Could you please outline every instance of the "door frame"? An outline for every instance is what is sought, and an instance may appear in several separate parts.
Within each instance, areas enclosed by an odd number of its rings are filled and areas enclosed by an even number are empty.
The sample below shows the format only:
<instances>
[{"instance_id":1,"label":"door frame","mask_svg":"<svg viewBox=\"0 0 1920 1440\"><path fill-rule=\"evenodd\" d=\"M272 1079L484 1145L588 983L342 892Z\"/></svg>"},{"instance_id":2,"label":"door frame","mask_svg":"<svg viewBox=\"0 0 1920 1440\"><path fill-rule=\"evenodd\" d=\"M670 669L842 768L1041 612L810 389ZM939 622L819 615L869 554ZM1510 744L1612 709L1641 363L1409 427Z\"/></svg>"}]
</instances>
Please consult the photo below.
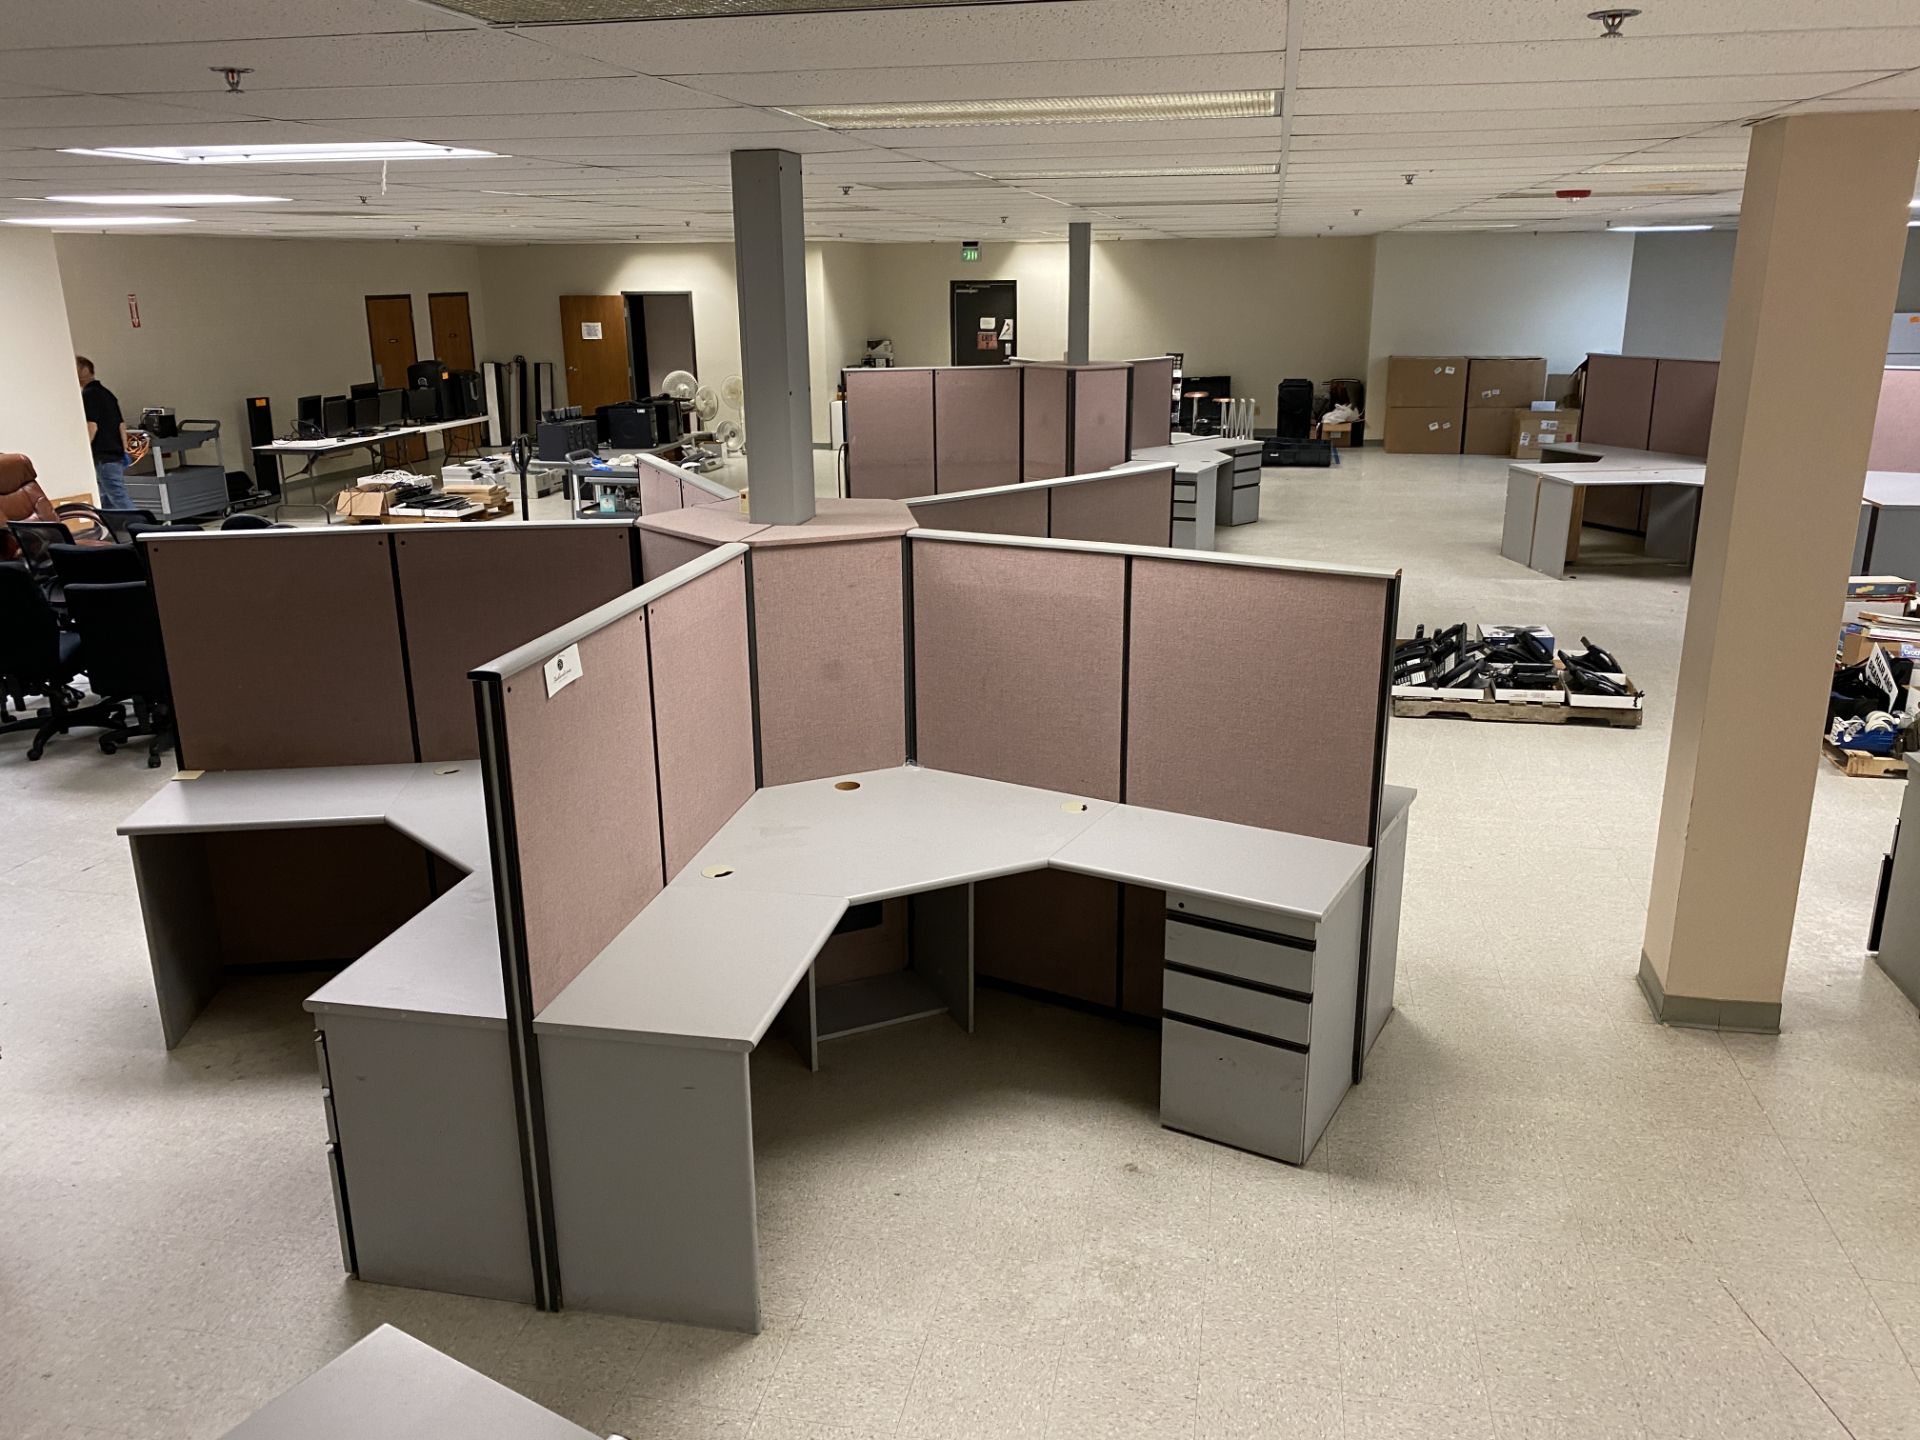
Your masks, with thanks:
<instances>
[{"instance_id":1,"label":"door frame","mask_svg":"<svg viewBox=\"0 0 1920 1440\"><path fill-rule=\"evenodd\" d=\"M624 302L628 331L628 346L630 386L636 400L650 391L650 386L642 384L642 370L639 363L644 357L636 348L636 337L644 337L646 332L644 303L638 306L634 303L652 297L685 297L691 321L694 307L694 292L690 290L656 290L634 291L621 290L620 294ZM690 325L694 348L694 364L688 367L691 373L698 375L697 348L697 331ZM640 323L636 330L636 313Z\"/></svg>"},{"instance_id":2,"label":"door frame","mask_svg":"<svg viewBox=\"0 0 1920 1440\"><path fill-rule=\"evenodd\" d=\"M429 325L430 338L435 330L433 311L435 301L457 299L462 302L471 368L477 372L482 368L474 332L470 291L441 291L428 293ZM472 426L442 433L443 447L450 459L458 444L460 454L470 451L477 453L486 436L486 423L483 419ZM432 358L448 363L446 356L435 354ZM436 340L433 347L436 351L440 348Z\"/></svg>"},{"instance_id":3,"label":"door frame","mask_svg":"<svg viewBox=\"0 0 1920 1440\"><path fill-rule=\"evenodd\" d=\"M1009 288L1013 302L1007 317L1014 323L1016 345L1020 331L1018 317L1017 280L995 278L991 279L951 279L949 283L949 308L950 364L956 366L977 362L961 361L956 324L958 291L962 287L976 287L984 285L1003 285ZM1008 364L1011 356L1010 351L997 363Z\"/></svg>"},{"instance_id":4,"label":"door frame","mask_svg":"<svg viewBox=\"0 0 1920 1440\"><path fill-rule=\"evenodd\" d=\"M407 377L403 374L397 387L380 374L379 358L374 345L370 307L374 301L405 301L416 363L420 360L417 320L411 291L364 295L363 310L366 316L371 372L376 384L386 388L407 389ZM382 465L390 464L393 453L398 450L400 464L422 463L430 454L426 436L413 435L380 445L379 454Z\"/></svg>"}]
</instances>

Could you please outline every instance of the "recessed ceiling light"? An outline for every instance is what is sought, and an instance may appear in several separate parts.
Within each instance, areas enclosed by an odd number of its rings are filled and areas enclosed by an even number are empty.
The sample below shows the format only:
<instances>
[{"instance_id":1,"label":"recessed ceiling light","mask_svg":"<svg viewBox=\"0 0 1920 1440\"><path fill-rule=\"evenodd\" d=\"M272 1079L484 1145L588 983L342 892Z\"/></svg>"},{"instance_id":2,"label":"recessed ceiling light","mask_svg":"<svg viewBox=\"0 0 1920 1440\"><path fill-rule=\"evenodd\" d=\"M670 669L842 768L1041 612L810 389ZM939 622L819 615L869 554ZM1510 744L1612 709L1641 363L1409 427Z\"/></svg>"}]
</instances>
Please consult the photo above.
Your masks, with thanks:
<instances>
[{"instance_id":1,"label":"recessed ceiling light","mask_svg":"<svg viewBox=\"0 0 1920 1440\"><path fill-rule=\"evenodd\" d=\"M1207 177L1276 175L1278 166L1269 163L1125 168L1032 170L980 172L990 179L1001 181L1140 178Z\"/></svg>"},{"instance_id":2,"label":"recessed ceiling light","mask_svg":"<svg viewBox=\"0 0 1920 1440\"><path fill-rule=\"evenodd\" d=\"M1656 224L1634 225L1609 225L1608 229L1617 233L1671 233L1708 231L1714 228L1711 224Z\"/></svg>"},{"instance_id":3,"label":"recessed ceiling light","mask_svg":"<svg viewBox=\"0 0 1920 1440\"><path fill-rule=\"evenodd\" d=\"M471 158L500 158L495 152L409 141L379 141L324 144L288 144L69 148L61 152L107 158L144 160L176 164L212 164L321 163Z\"/></svg>"},{"instance_id":4,"label":"recessed ceiling light","mask_svg":"<svg viewBox=\"0 0 1920 1440\"><path fill-rule=\"evenodd\" d=\"M86 218L72 217L33 217L7 218L4 223L14 225L74 229L91 229L107 227L162 226L195 223L186 217L165 216L112 215Z\"/></svg>"},{"instance_id":5,"label":"recessed ceiling light","mask_svg":"<svg viewBox=\"0 0 1920 1440\"><path fill-rule=\"evenodd\" d=\"M1280 114L1279 93L1268 89L1193 93L958 101L898 102L814 106L780 107L783 113L835 130L1037 124L1271 118Z\"/></svg>"},{"instance_id":6,"label":"recessed ceiling light","mask_svg":"<svg viewBox=\"0 0 1920 1440\"><path fill-rule=\"evenodd\" d=\"M289 203L289 197L230 194L100 194L96 195L76 194L46 196L46 201L88 205L125 205L136 204L161 206L238 205Z\"/></svg>"},{"instance_id":7,"label":"recessed ceiling light","mask_svg":"<svg viewBox=\"0 0 1920 1440\"><path fill-rule=\"evenodd\" d=\"M1745 161L1737 162L1706 163L1604 164L1593 166L1583 173L1612 174L1714 173L1743 172L1746 168Z\"/></svg>"}]
</instances>

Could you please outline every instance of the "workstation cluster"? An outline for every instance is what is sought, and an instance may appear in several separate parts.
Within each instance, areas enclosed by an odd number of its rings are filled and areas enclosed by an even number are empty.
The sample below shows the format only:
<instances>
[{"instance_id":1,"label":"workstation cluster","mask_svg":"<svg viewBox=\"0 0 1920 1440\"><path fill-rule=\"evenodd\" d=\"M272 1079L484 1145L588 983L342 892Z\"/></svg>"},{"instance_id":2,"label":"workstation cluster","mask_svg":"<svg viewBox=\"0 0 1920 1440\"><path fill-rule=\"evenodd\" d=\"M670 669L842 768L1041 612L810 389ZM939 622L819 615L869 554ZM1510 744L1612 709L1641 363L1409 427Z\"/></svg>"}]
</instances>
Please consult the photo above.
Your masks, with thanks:
<instances>
[{"instance_id":1,"label":"workstation cluster","mask_svg":"<svg viewBox=\"0 0 1920 1440\"><path fill-rule=\"evenodd\" d=\"M649 521L145 536L173 673L184 772L127 822L167 1043L177 1043L221 983L258 966L346 965L311 996L344 1264L367 1280L749 1330L762 1324L750 1057L772 1035L817 1070L844 1036L938 1015L970 1032L975 986L993 984L1158 1028L1161 1123L1285 1162L1306 1160L1390 1012L1409 792L1382 781L1398 575L1059 537L926 528L904 501L828 499L805 525L756 525L649 558ZM303 595L330 623L298 656L224 646L217 617L233 589ZM737 505L705 505L699 477L642 457L663 520L739 517ZM1363 638L1351 649L1324 645L1329 626Z\"/></svg>"}]
</instances>

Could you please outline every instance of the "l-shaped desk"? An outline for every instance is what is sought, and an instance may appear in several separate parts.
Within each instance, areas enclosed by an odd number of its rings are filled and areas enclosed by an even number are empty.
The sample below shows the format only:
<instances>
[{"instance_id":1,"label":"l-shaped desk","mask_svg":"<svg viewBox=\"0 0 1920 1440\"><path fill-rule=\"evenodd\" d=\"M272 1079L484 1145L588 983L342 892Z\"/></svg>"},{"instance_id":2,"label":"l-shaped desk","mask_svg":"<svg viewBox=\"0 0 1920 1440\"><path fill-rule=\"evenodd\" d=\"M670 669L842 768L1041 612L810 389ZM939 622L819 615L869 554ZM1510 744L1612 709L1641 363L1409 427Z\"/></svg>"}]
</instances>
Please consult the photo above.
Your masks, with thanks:
<instances>
[{"instance_id":1,"label":"l-shaped desk","mask_svg":"<svg viewBox=\"0 0 1920 1440\"><path fill-rule=\"evenodd\" d=\"M1558 579L1578 562L1587 490L1596 488L1643 487L1647 490L1645 549L1650 558L1690 563L1706 466L1698 458L1574 442L1543 444L1541 462L1516 462L1510 466L1501 551L1504 557Z\"/></svg>"},{"instance_id":2,"label":"l-shaped desk","mask_svg":"<svg viewBox=\"0 0 1920 1440\"><path fill-rule=\"evenodd\" d=\"M823 1041L939 1013L973 1029L973 883L1048 867L1167 891L1160 1089L1163 1125L1297 1164L1307 1156L1351 1083L1357 1033L1369 1047L1390 1013L1409 789L1388 786L1377 850L911 766L758 790L660 894L538 1016L554 1218L567 1300L587 1308L751 1330L761 1321L748 1055L776 1025L815 1069ZM524 1300L532 1290L485 825L474 763L206 774L168 786L128 821L169 1043L177 1041L219 981L210 894L194 867L207 834L385 824L468 873L311 996L345 1267L368 1280ZM856 906L910 896L910 969L827 987L815 984L814 960ZM1375 861L1370 969L1360 994L1362 876Z\"/></svg>"}]
</instances>

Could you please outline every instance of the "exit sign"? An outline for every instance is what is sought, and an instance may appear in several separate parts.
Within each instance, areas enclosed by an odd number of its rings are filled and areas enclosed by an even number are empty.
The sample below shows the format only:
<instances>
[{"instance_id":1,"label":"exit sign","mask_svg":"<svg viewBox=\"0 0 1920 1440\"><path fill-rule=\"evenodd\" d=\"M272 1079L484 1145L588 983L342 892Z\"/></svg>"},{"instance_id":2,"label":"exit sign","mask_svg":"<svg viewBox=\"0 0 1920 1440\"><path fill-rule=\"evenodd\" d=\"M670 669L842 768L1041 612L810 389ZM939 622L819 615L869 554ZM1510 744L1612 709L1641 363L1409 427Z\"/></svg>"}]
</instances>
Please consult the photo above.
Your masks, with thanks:
<instances>
[{"instance_id":1,"label":"exit sign","mask_svg":"<svg viewBox=\"0 0 1920 1440\"><path fill-rule=\"evenodd\" d=\"M977 262L980 258L980 250L978 242L963 242L961 249L961 261L966 262Z\"/></svg>"}]
</instances>

